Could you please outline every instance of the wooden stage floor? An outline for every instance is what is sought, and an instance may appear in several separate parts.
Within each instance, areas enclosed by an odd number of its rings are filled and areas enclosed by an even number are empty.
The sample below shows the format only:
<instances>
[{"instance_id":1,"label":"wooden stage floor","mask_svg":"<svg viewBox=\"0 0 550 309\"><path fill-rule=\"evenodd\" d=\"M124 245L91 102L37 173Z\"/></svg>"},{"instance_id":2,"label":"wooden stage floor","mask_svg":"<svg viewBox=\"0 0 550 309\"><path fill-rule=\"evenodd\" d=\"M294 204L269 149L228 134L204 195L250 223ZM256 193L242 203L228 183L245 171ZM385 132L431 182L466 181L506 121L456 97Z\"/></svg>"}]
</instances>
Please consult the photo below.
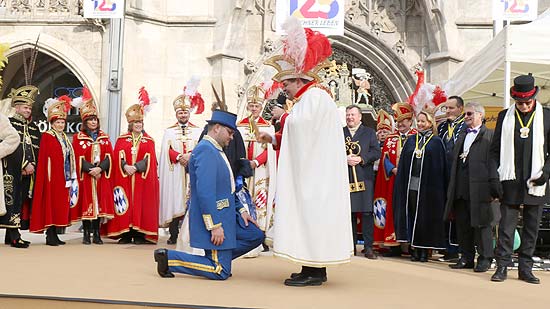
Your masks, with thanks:
<instances>
[{"instance_id":1,"label":"wooden stage floor","mask_svg":"<svg viewBox=\"0 0 550 309\"><path fill-rule=\"evenodd\" d=\"M106 239L103 246L94 245L86 246L81 244L81 233L71 232L60 237L67 241L67 245L59 247L46 246L44 236L25 234L24 238L34 242L29 249L16 249L4 245L0 246L0 258L2 269L0 280L0 308L154 308L158 307L175 308L383 308L510 308L518 307L547 308L550 303L550 272L539 271L534 273L541 278L542 284L533 285L517 280L517 271L510 271L508 280L502 283L489 282L492 271L482 274L475 273L471 270L451 270L446 264L434 261L427 263L414 263L402 258L381 258L375 261L355 256L351 264L328 269L328 282L320 287L297 288L283 286L283 281L290 273L299 270L298 266L265 254L257 258L235 260L233 267L233 277L224 282L214 281L182 275L172 279L159 278L153 256L154 245L120 245ZM161 238L161 244L165 244L166 238ZM4 233L2 229L0 236L3 241Z\"/></svg>"}]
</instances>

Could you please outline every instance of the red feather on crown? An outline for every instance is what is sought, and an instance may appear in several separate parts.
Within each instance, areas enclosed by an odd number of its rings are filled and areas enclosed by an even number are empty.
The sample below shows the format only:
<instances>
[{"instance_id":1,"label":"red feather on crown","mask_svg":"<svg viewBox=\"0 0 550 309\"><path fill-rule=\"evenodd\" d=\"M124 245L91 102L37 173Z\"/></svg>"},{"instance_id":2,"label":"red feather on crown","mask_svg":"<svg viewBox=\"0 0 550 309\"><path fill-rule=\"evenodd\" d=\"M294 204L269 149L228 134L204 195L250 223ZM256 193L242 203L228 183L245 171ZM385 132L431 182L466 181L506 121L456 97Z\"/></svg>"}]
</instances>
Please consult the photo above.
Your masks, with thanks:
<instances>
[{"instance_id":1,"label":"red feather on crown","mask_svg":"<svg viewBox=\"0 0 550 309\"><path fill-rule=\"evenodd\" d=\"M68 96L67 95L63 95L63 96L57 98L58 101L60 101L64 103L64 111L67 112L69 111L71 107L71 103L72 99Z\"/></svg>"},{"instance_id":2,"label":"red feather on crown","mask_svg":"<svg viewBox=\"0 0 550 309\"><path fill-rule=\"evenodd\" d=\"M300 22L298 19L291 17L283 24L283 28L288 35L284 41L284 52L285 56L293 60L295 69L297 73L303 73L308 72L331 55L332 53L332 49L328 38L323 34L308 28L303 28Z\"/></svg>"},{"instance_id":3,"label":"red feather on crown","mask_svg":"<svg viewBox=\"0 0 550 309\"><path fill-rule=\"evenodd\" d=\"M332 49L329 41L326 36L320 33L309 28L305 28L307 42L308 44L302 68L302 72L307 72L313 68L318 64L327 58L332 54Z\"/></svg>"},{"instance_id":4,"label":"red feather on crown","mask_svg":"<svg viewBox=\"0 0 550 309\"><path fill-rule=\"evenodd\" d=\"M83 102L85 102L93 98L89 90L86 85L84 85L82 91L82 98Z\"/></svg>"},{"instance_id":5,"label":"red feather on crown","mask_svg":"<svg viewBox=\"0 0 550 309\"><path fill-rule=\"evenodd\" d=\"M142 107L143 108L147 107L150 103L150 100L149 95L147 91L143 85L139 90L139 103Z\"/></svg>"}]
</instances>

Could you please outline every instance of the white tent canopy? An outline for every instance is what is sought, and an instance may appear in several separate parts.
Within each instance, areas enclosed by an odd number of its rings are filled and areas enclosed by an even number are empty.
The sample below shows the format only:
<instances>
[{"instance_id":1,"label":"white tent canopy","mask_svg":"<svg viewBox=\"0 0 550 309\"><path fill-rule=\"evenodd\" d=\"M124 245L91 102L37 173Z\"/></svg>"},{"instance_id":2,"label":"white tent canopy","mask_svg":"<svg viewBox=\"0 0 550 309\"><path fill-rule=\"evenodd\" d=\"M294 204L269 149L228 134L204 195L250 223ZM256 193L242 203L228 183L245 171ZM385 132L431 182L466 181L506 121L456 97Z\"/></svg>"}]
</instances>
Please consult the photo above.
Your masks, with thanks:
<instances>
[{"instance_id":1,"label":"white tent canopy","mask_svg":"<svg viewBox=\"0 0 550 309\"><path fill-rule=\"evenodd\" d=\"M550 10L547 10L531 23L519 25L508 25L491 41L483 49L470 59L455 73L446 86L448 93L462 95L466 102L474 101L487 105L505 105L507 89L505 91L505 68L507 62L511 64L510 75L511 80L518 75L532 73L535 78L537 84L541 89L537 98L542 103L550 103Z\"/></svg>"}]
</instances>

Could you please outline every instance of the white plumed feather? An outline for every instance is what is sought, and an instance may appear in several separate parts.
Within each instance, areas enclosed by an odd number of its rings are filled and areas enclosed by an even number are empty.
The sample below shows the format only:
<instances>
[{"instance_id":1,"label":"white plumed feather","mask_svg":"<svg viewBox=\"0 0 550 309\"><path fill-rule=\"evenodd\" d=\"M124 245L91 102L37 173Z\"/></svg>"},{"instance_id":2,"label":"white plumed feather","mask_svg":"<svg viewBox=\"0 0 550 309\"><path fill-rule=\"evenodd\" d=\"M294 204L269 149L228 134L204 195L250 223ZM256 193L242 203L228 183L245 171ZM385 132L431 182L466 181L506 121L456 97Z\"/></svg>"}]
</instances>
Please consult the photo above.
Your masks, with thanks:
<instances>
[{"instance_id":1,"label":"white plumed feather","mask_svg":"<svg viewBox=\"0 0 550 309\"><path fill-rule=\"evenodd\" d=\"M282 28L287 34L285 45L286 49L285 54L295 61L295 65L296 71L300 71L303 66L304 61L308 45L307 40L306 34L300 22L297 18L290 16L285 22L282 26Z\"/></svg>"},{"instance_id":2,"label":"white plumed feather","mask_svg":"<svg viewBox=\"0 0 550 309\"><path fill-rule=\"evenodd\" d=\"M196 94L198 87L200 83L200 79L198 76L194 75L193 75L189 81L187 82L185 90L185 95L188 96L193 96Z\"/></svg>"}]
</instances>

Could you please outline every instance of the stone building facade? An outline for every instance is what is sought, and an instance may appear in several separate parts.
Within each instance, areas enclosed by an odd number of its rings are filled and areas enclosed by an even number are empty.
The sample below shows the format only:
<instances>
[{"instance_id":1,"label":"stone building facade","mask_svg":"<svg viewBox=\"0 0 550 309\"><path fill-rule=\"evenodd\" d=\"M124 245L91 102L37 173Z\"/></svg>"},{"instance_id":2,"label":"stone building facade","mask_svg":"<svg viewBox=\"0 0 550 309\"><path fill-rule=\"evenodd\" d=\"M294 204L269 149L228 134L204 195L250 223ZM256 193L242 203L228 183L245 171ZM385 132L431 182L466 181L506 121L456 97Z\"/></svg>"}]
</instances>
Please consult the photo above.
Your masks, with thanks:
<instances>
[{"instance_id":1,"label":"stone building facade","mask_svg":"<svg viewBox=\"0 0 550 309\"><path fill-rule=\"evenodd\" d=\"M145 127L157 141L162 138L162 129L175 121L171 101L180 94L186 82L194 75L201 78L200 91L206 102L206 113L192 116L192 121L202 125L209 116L209 107L213 99L212 84L217 88L223 83L229 108L241 117L245 115L245 95L247 87L264 81L267 73L262 61L280 48L280 41L275 32L275 0L126 0L124 24L123 69L121 76L122 109L120 113L121 131L126 128L124 112L128 106L137 102L139 88L144 85L159 102L145 119ZM331 74L340 94L339 105L352 104L354 89L349 87L352 68L363 68L370 74L370 92L374 108L388 108L394 102L406 100L415 87L414 68L421 65L426 71L426 80L434 83L446 80L470 57L483 47L493 36L490 1L464 0L347 0L345 7L345 35L330 37L334 51L332 58L336 66ZM102 127L108 126L109 94L111 79L109 64L111 35L109 21L84 19L82 15L82 0L0 0L0 42L10 43L9 63L3 75L5 84L0 96L4 100L10 88L21 86L24 81L24 62L28 63L38 37L38 53L32 82L41 88L40 101L65 91L70 93L83 84L88 85L102 112ZM539 12L550 6L550 0L539 0ZM38 116L41 107L36 106Z\"/></svg>"}]
</instances>

